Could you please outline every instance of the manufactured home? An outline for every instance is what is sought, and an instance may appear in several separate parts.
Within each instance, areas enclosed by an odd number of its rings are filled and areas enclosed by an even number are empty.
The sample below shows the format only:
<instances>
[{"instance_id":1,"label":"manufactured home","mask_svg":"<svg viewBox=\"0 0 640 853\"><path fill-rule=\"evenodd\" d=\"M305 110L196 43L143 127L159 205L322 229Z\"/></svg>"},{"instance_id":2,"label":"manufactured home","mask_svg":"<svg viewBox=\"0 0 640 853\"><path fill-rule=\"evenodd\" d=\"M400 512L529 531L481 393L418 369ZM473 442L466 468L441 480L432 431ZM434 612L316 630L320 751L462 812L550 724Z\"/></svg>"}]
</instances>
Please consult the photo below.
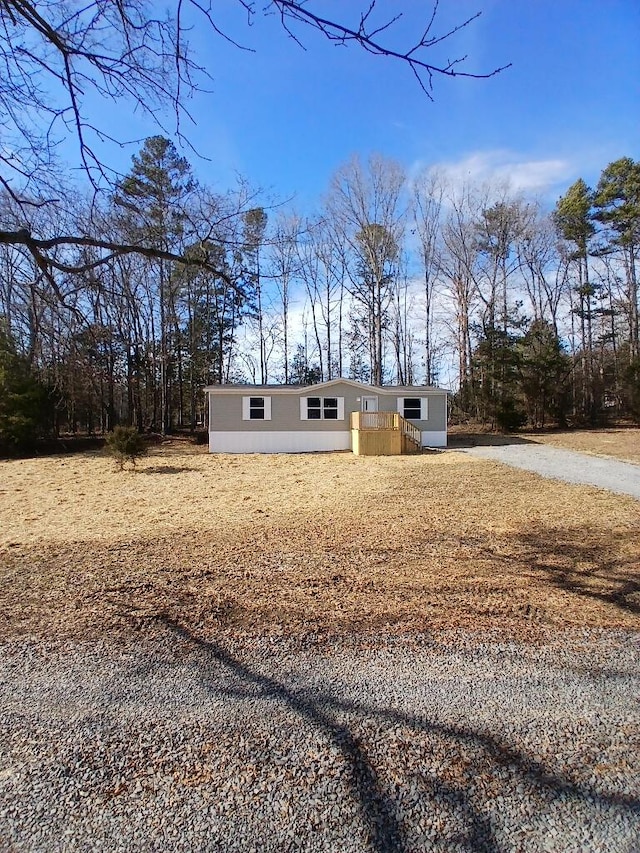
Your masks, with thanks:
<instances>
[{"instance_id":1,"label":"manufactured home","mask_svg":"<svg viewBox=\"0 0 640 853\"><path fill-rule=\"evenodd\" d=\"M212 453L254 453L307 452L349 450L362 455L386 455L419 451L422 447L445 447L447 442L447 391L429 386L373 386L346 379L336 379L313 385L302 386L254 385L219 385L207 387L209 414L209 448Z\"/></svg>"}]
</instances>

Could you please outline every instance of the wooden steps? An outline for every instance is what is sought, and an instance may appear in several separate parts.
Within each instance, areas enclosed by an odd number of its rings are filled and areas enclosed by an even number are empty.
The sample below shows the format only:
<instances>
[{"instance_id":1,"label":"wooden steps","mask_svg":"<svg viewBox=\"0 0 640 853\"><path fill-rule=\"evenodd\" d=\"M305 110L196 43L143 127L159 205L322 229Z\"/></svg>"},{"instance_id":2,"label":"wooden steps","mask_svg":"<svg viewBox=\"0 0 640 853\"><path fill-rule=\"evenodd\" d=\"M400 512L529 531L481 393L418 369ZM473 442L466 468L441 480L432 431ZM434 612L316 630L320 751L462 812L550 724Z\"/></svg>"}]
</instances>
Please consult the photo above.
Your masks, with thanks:
<instances>
[{"instance_id":1,"label":"wooden steps","mask_svg":"<svg viewBox=\"0 0 640 853\"><path fill-rule=\"evenodd\" d=\"M421 431L413 424L398 413L392 412L352 412L351 417L352 451L357 455L399 455L420 452L421 448Z\"/></svg>"}]
</instances>

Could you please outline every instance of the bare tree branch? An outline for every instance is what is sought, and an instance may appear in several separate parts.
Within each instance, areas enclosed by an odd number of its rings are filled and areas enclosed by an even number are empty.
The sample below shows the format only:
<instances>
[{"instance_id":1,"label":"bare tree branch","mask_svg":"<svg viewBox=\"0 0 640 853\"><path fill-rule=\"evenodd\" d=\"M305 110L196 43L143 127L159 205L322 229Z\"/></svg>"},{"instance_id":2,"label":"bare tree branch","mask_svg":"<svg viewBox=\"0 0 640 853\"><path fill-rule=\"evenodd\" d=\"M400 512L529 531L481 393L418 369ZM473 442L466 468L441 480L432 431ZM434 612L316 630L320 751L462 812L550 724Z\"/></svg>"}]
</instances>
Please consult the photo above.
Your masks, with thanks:
<instances>
[{"instance_id":1,"label":"bare tree branch","mask_svg":"<svg viewBox=\"0 0 640 853\"><path fill-rule=\"evenodd\" d=\"M0 230L0 244L19 246L24 246L29 252L40 270L50 274L52 270L68 273L82 273L107 264L118 257L131 254L154 260L160 260L200 267L225 281L232 289L235 285L225 272L209 262L206 257L191 253L187 256L164 250L134 243L115 242L88 236L70 235L63 235L52 238L44 239L33 237L29 229L19 229L12 231ZM71 264L65 263L52 256L51 251L59 247L76 248L93 248L107 253L89 261Z\"/></svg>"},{"instance_id":2,"label":"bare tree branch","mask_svg":"<svg viewBox=\"0 0 640 853\"><path fill-rule=\"evenodd\" d=\"M293 21L307 25L319 31L330 41L340 44L353 42L372 54L400 61L409 67L421 88L430 99L434 75L483 79L494 76L509 67L511 63L493 69L487 72L473 72L461 70L459 66L468 57L464 56L448 61L442 65L435 65L424 58L428 50L448 39L480 17L480 11L439 36L430 37L438 8L437 0L434 4L430 18L420 39L403 50L396 49L378 39L379 35L386 32L402 18L401 12L378 26L370 24L375 7L375 0L371 2L366 12L362 13L357 27L350 27L341 22L325 18L311 10L306 3L289 0L272 0L271 5L277 8L284 28L299 44L299 40L291 31L289 22Z\"/></svg>"},{"instance_id":3,"label":"bare tree branch","mask_svg":"<svg viewBox=\"0 0 640 853\"><path fill-rule=\"evenodd\" d=\"M187 145L189 140L182 132L182 118L192 119L185 106L189 96L204 85L210 73L190 53L188 37L195 21L205 24L215 34L243 51L251 49L219 25L212 0L172 0L164 14L149 0L0 0L0 185L24 214L17 223L31 224L33 211L48 205L58 208L65 195L64 173L57 161L58 144L65 139L76 140L79 166L95 192L111 191L121 178L101 157L98 142L127 143L110 135L86 112L88 97L93 94L116 103L126 101L151 118L166 135L175 135ZM300 25L315 30L337 45L353 44L369 53L406 65L428 97L432 98L433 76L487 78L499 73L505 66L480 74L461 69L462 56L439 65L430 59L432 49L474 22L476 14L441 34L434 33L439 0L433 0L417 40L399 48L393 41L403 12L380 18L375 0L359 4L342 6L337 19L316 13L313 0L264 0L260 6L253 0L236 0L236 6L246 13L246 26L259 14L277 14L286 33L301 46ZM29 250L41 268L70 272L70 268L49 254L54 244L33 238L32 231L16 231L13 219L0 234L0 243L15 239ZM136 253L160 258L155 249L132 244L121 246L88 237L62 236L60 245L91 246L104 252L97 264L106 263L111 253ZM171 134L163 125L168 107L176 119ZM163 259L182 261L179 256Z\"/></svg>"}]
</instances>

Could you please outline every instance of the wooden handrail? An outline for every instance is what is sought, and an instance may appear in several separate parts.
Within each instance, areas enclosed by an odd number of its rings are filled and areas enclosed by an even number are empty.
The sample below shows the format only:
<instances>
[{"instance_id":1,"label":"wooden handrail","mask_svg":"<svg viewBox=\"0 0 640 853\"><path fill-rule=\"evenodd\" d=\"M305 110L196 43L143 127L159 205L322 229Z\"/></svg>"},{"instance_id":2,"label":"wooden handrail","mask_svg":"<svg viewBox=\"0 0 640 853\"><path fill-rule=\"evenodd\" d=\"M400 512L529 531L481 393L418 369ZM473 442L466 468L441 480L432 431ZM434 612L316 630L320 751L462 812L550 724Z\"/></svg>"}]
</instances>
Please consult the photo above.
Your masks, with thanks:
<instances>
[{"instance_id":1,"label":"wooden handrail","mask_svg":"<svg viewBox=\"0 0 640 853\"><path fill-rule=\"evenodd\" d=\"M351 418L351 428L362 430L395 430L400 429L399 414L392 412L353 412Z\"/></svg>"},{"instance_id":2,"label":"wooden handrail","mask_svg":"<svg viewBox=\"0 0 640 853\"><path fill-rule=\"evenodd\" d=\"M362 412L356 411L351 414L351 428L358 430L401 430L403 434L407 436L419 446L421 446L421 433L420 429L396 412Z\"/></svg>"},{"instance_id":3,"label":"wooden handrail","mask_svg":"<svg viewBox=\"0 0 640 853\"><path fill-rule=\"evenodd\" d=\"M403 433L405 435L406 435L420 446L422 441L421 430L403 417L399 416Z\"/></svg>"}]
</instances>

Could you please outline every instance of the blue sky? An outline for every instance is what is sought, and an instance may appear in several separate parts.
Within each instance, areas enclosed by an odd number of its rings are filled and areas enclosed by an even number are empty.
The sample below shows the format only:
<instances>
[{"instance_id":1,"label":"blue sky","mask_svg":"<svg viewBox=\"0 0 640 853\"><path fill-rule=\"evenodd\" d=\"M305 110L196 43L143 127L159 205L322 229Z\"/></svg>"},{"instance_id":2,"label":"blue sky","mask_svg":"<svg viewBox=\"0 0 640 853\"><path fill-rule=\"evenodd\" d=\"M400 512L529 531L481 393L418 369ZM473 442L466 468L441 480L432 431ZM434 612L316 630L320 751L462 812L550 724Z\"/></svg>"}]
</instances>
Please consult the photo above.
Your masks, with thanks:
<instances>
[{"instance_id":1,"label":"blue sky","mask_svg":"<svg viewBox=\"0 0 640 853\"><path fill-rule=\"evenodd\" d=\"M196 59L211 73L210 93L199 93L188 106L198 124L182 127L206 161L185 150L199 178L222 190L233 184L237 172L280 199L293 198L297 210L308 211L318 204L334 171L352 155L377 152L400 161L409 171L444 164L455 177L487 178L496 175L553 203L577 176L594 183L603 167L621 155L640 159L640 3L636 0L442 0L433 31L442 31L480 10L483 15L440 47L433 61L467 54L466 70L483 72L511 62L513 66L490 80L434 79L434 102L429 101L402 63L366 54L356 46L336 47L308 28L296 29L307 50L288 38L275 19L257 16L251 29L235 0L213 3L219 26L255 52L246 52L227 43L199 22L190 37ZM431 12L429 0L378 0L377 11L379 21L403 8L406 16L387 34L392 43L405 46ZM145 137L158 129L140 122L121 105L117 111L106 110L113 132L122 138ZM312 9L347 20L365 5L357 0L313 0ZM126 170L137 145L123 152L111 151L112 163Z\"/></svg>"},{"instance_id":2,"label":"blue sky","mask_svg":"<svg viewBox=\"0 0 640 853\"><path fill-rule=\"evenodd\" d=\"M426 99L407 69L396 62L330 44L311 31L299 30L306 52L283 34L276 20L260 20L248 31L241 16L225 15L221 20L233 36L256 49L246 54L199 30L192 43L214 77L212 94L198 96L192 107L199 123L190 134L197 149L213 159L211 164L195 163L197 172L225 186L234 171L283 197L295 195L302 210L316 203L336 169L354 153L367 154L374 151L399 160L408 169L446 163L457 174L510 176L515 184L554 199L579 175L593 183L607 163L623 155L640 158L640 2L631 0L442 0L436 26L440 30L481 10L482 16L442 46L435 58L468 55L467 70L485 71L510 62L513 66L490 80L435 79L433 103ZM396 43L406 43L432 6L429 2L378 0L380 18L402 6L409 12L388 36ZM355 1L336 3L318 1L313 7L327 12L362 6Z\"/></svg>"}]
</instances>

